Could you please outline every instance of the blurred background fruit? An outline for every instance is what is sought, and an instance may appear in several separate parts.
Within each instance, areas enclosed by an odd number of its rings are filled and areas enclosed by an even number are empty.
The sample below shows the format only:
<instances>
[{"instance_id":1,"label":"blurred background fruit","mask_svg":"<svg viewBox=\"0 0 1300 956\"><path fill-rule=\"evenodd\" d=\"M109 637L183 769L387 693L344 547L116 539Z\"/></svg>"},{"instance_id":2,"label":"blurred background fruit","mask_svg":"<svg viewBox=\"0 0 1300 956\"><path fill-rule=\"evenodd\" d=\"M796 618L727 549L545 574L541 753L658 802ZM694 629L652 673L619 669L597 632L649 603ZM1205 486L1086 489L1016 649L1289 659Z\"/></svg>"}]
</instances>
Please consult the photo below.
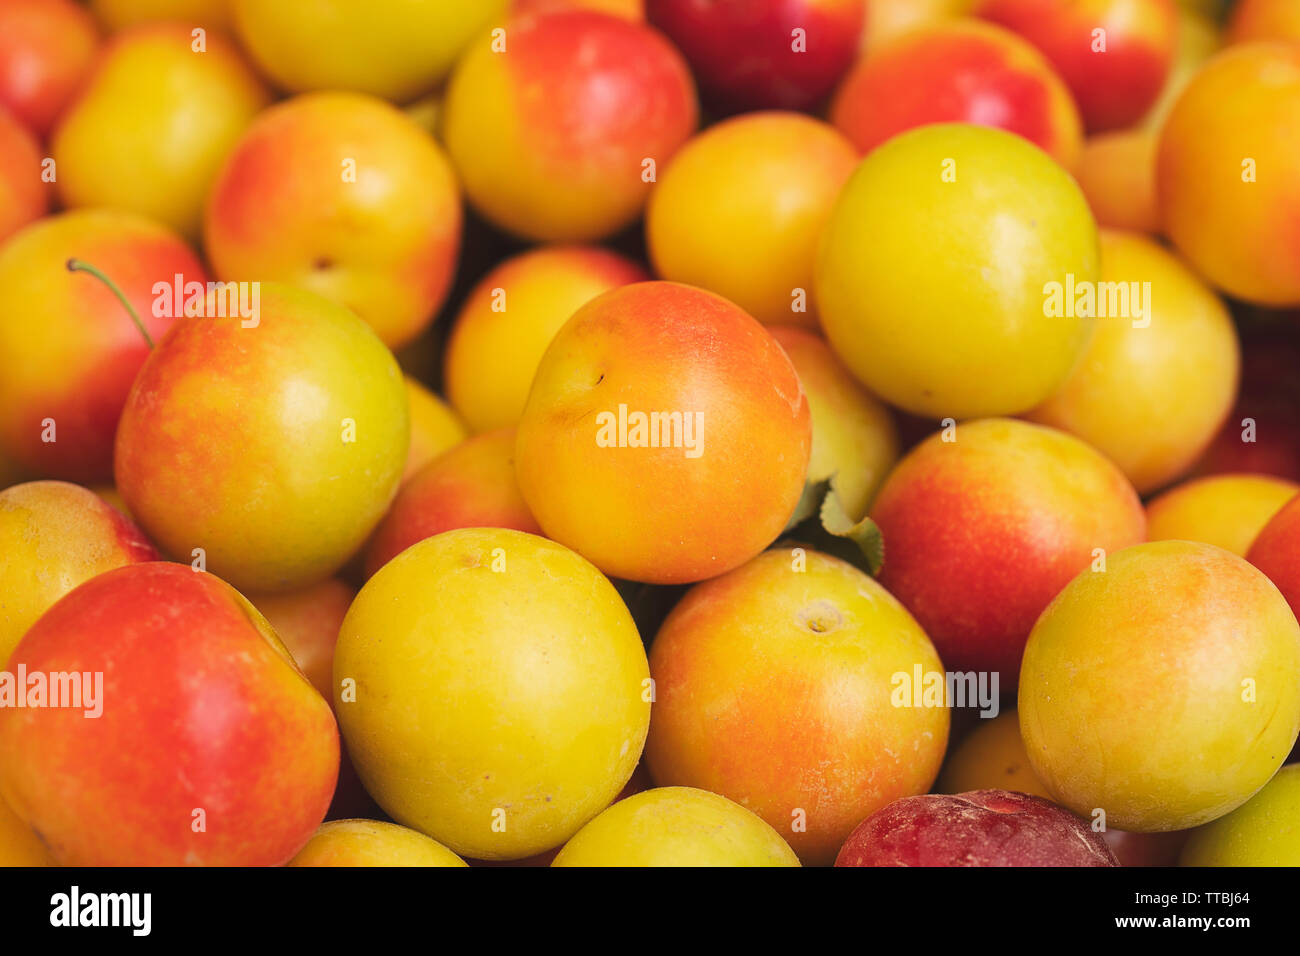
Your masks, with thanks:
<instances>
[{"instance_id":1,"label":"blurred background fruit","mask_svg":"<svg viewBox=\"0 0 1300 956\"><path fill-rule=\"evenodd\" d=\"M1300 41L1300 6L1292 0L1239 0L1232 8L1226 31L1226 39L1229 44L1266 40Z\"/></svg>"},{"instance_id":2,"label":"blurred background fruit","mask_svg":"<svg viewBox=\"0 0 1300 956\"><path fill-rule=\"evenodd\" d=\"M971 12L977 0L866 0L866 26L862 38L862 54L869 54L882 45L901 35L923 26L963 16Z\"/></svg>"},{"instance_id":3,"label":"blurred background fruit","mask_svg":"<svg viewBox=\"0 0 1300 956\"><path fill-rule=\"evenodd\" d=\"M1053 63L1075 96L1086 128L1091 133L1126 127L1138 121L1154 104L1168 76L1178 39L1178 15L1174 0L978 0L974 13L1022 34Z\"/></svg>"},{"instance_id":4,"label":"blurred background fruit","mask_svg":"<svg viewBox=\"0 0 1300 956\"><path fill-rule=\"evenodd\" d=\"M255 595L252 600L259 611L266 617L302 672L327 701L333 701L332 676L334 651L340 626L356 593L355 589L335 578L328 578L298 590L275 594Z\"/></svg>"},{"instance_id":5,"label":"blurred background fruit","mask_svg":"<svg viewBox=\"0 0 1300 956\"><path fill-rule=\"evenodd\" d=\"M401 480L405 483L426 464L467 437L467 429L454 410L440 397L409 375L404 375L411 422L411 435L406 466Z\"/></svg>"},{"instance_id":6,"label":"blurred background fruit","mask_svg":"<svg viewBox=\"0 0 1300 956\"><path fill-rule=\"evenodd\" d=\"M1158 139L1157 134L1142 127L1098 134L1085 141L1075 174L1099 226L1157 235L1161 228L1155 180Z\"/></svg>"},{"instance_id":7,"label":"blurred background fruit","mask_svg":"<svg viewBox=\"0 0 1300 956\"><path fill-rule=\"evenodd\" d=\"M589 241L604 238L631 224L640 214L653 179L697 126L697 111L693 80L680 54L658 32L620 17L578 10L510 21L500 52L486 36L470 47L458 64L446 91L442 135L470 202L488 220L503 230L532 240ZM572 49L584 50L575 62Z\"/></svg>"},{"instance_id":8,"label":"blurred background fruit","mask_svg":"<svg viewBox=\"0 0 1300 956\"><path fill-rule=\"evenodd\" d=\"M48 849L26 822L17 817L4 801L0 798L0 867L48 867L57 865Z\"/></svg>"},{"instance_id":9,"label":"blurred background fruit","mask_svg":"<svg viewBox=\"0 0 1300 956\"><path fill-rule=\"evenodd\" d=\"M103 26L112 33L139 23L162 21L179 21L191 26L228 31L233 25L231 8L233 0L89 0L90 7Z\"/></svg>"},{"instance_id":10,"label":"blurred background fruit","mask_svg":"<svg viewBox=\"0 0 1300 956\"><path fill-rule=\"evenodd\" d=\"M596 246L551 245L535 248L501 262L478 282L460 309L446 345L444 364L447 397L472 431L479 432L516 425L521 418L536 369L555 334L582 305L609 289L650 278L644 269L630 259Z\"/></svg>"},{"instance_id":11,"label":"blurred background fruit","mask_svg":"<svg viewBox=\"0 0 1300 956\"><path fill-rule=\"evenodd\" d=\"M508 0L372 0L361 6L351 0L230 0L239 37L261 70L278 86L293 93L320 90L355 90L404 104L431 90L445 77L464 48L502 23Z\"/></svg>"},{"instance_id":12,"label":"blurred background fruit","mask_svg":"<svg viewBox=\"0 0 1300 956\"><path fill-rule=\"evenodd\" d=\"M829 481L847 515L855 520L861 518L899 454L899 439L891 411L857 382L824 341L813 332L793 326L772 326L769 330L788 355L797 372L809 405L812 422L812 447L807 477L809 482Z\"/></svg>"},{"instance_id":13,"label":"blurred background fruit","mask_svg":"<svg viewBox=\"0 0 1300 956\"><path fill-rule=\"evenodd\" d=\"M5 109L0 106L0 243L28 223L43 216L47 212L51 198L51 189L42 179L43 156L38 142L31 132Z\"/></svg>"},{"instance_id":14,"label":"blurred background fruit","mask_svg":"<svg viewBox=\"0 0 1300 956\"><path fill-rule=\"evenodd\" d=\"M1 0L0 5L0 103L43 141L91 68L99 43L99 34L93 19L83 7L72 0Z\"/></svg>"},{"instance_id":15,"label":"blurred background fruit","mask_svg":"<svg viewBox=\"0 0 1300 956\"><path fill-rule=\"evenodd\" d=\"M0 355L4 355L4 374L0 376L0 446L31 475L94 483L111 479L114 433L131 385L149 353L149 344L108 285L88 273L68 271L67 262L75 257L101 270L117 285L154 341L158 341L178 316L173 288L208 280L197 256L181 238L161 224L132 213L105 209L71 211L40 219L0 245Z\"/></svg>"},{"instance_id":16,"label":"blurred background fruit","mask_svg":"<svg viewBox=\"0 0 1300 956\"><path fill-rule=\"evenodd\" d=\"M1300 214L1300 111L1294 106L1300 95L1300 44L1252 43L1232 47L1211 60L1193 77L1175 103L1161 132L1158 157L1158 193L1165 232L1194 268L1229 295L1271 307L1300 305L1300 240L1294 225Z\"/></svg>"},{"instance_id":17,"label":"blurred background fruit","mask_svg":"<svg viewBox=\"0 0 1300 956\"><path fill-rule=\"evenodd\" d=\"M509 8L512 15L519 16L528 14L537 15L568 9L586 9L621 16L634 21L644 21L644 0L512 0Z\"/></svg>"},{"instance_id":18,"label":"blurred background fruit","mask_svg":"<svg viewBox=\"0 0 1300 956\"><path fill-rule=\"evenodd\" d=\"M1239 556L1244 556L1262 529L1300 489L1300 484L1270 476L1242 474L1208 476L1188 481L1166 491L1147 504L1148 536L1151 541L1174 539L1203 542L1223 548Z\"/></svg>"},{"instance_id":19,"label":"blurred background fruit","mask_svg":"<svg viewBox=\"0 0 1300 956\"><path fill-rule=\"evenodd\" d=\"M1050 64L1033 46L1012 32L988 23L960 18L916 29L880 45L856 64L835 93L830 119L865 154L903 130L935 122L965 122L1005 129L1022 136L1042 148L1071 170L1078 164L1083 129L1072 95Z\"/></svg>"},{"instance_id":20,"label":"blurred background fruit","mask_svg":"<svg viewBox=\"0 0 1300 956\"><path fill-rule=\"evenodd\" d=\"M423 539L457 528L486 527L508 528L540 535L541 530L524 501L515 477L515 429L510 427L470 437L436 458L403 485L366 548L365 571L368 578L400 552Z\"/></svg>"},{"instance_id":21,"label":"blurred background fruit","mask_svg":"<svg viewBox=\"0 0 1300 956\"><path fill-rule=\"evenodd\" d=\"M442 149L401 112L377 99L359 94L330 92L305 95L284 102L260 114L227 155L207 203L203 237L215 271L222 280L268 280L290 282L345 305L366 321L389 347L397 347L414 339L434 318L450 287L460 245L461 211L456 177Z\"/></svg>"},{"instance_id":22,"label":"blurred background fruit","mask_svg":"<svg viewBox=\"0 0 1300 956\"><path fill-rule=\"evenodd\" d=\"M856 56L864 23L864 0L644 0L648 22L662 30L683 51L701 85L702 94L711 108L724 113L760 109L811 109L827 96Z\"/></svg>"},{"instance_id":23,"label":"blurred background fruit","mask_svg":"<svg viewBox=\"0 0 1300 956\"><path fill-rule=\"evenodd\" d=\"M993 718L977 722L975 728L951 748L935 788L936 793L960 794L973 790L999 789L1023 793L1051 800L1052 796L1038 779L1029 763L1021 738L1018 715L1015 710L1005 710Z\"/></svg>"},{"instance_id":24,"label":"blurred background fruit","mask_svg":"<svg viewBox=\"0 0 1300 956\"><path fill-rule=\"evenodd\" d=\"M51 142L60 199L69 207L108 206L149 216L192 238L197 237L205 199L223 159L252 119L269 102L269 94L246 63L238 47L217 33L207 34L201 53L186 26L169 23L134 27L115 35L105 47L93 70L60 119Z\"/></svg>"},{"instance_id":25,"label":"blurred background fruit","mask_svg":"<svg viewBox=\"0 0 1300 956\"><path fill-rule=\"evenodd\" d=\"M650 258L659 277L705 288L731 300L765 324L800 324L816 328L817 314L812 289L817 243L839 192L859 161L851 143L827 124L799 113L771 111L747 114L715 125L687 142L668 165L652 193L646 215L646 240Z\"/></svg>"},{"instance_id":26,"label":"blurred background fruit","mask_svg":"<svg viewBox=\"0 0 1300 956\"><path fill-rule=\"evenodd\" d=\"M1208 0L1204 3L1183 1L1179 5L1177 40L1174 59L1159 97L1140 123L1140 128L1157 134L1174 103L1184 88L1205 61L1218 51L1222 43L1221 30L1217 12L1207 12L1201 8L1215 5L1219 0Z\"/></svg>"},{"instance_id":27,"label":"blurred background fruit","mask_svg":"<svg viewBox=\"0 0 1300 956\"><path fill-rule=\"evenodd\" d=\"M1104 231L1101 236L1101 283L1120 283L1120 302L1130 299L1120 315L1097 320L1092 339L1078 365L1055 394L1026 417L1081 437L1117 464L1141 494L1155 491L1186 473L1209 444L1228 415L1239 381L1240 349L1231 316L1221 301L1182 261L1151 240L1132 233Z\"/></svg>"}]
</instances>

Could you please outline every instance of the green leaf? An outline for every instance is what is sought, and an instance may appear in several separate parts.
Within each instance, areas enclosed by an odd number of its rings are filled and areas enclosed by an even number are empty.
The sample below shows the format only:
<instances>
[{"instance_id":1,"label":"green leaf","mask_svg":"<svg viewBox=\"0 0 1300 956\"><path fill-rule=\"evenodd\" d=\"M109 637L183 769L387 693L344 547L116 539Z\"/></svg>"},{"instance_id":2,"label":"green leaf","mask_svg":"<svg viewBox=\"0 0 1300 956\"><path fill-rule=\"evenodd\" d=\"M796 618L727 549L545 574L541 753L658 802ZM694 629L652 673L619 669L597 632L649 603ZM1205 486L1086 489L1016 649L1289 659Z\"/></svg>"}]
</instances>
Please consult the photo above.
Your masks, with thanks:
<instances>
[{"instance_id":1,"label":"green leaf","mask_svg":"<svg viewBox=\"0 0 1300 956\"><path fill-rule=\"evenodd\" d=\"M824 530L837 537L850 540L856 544L866 561L868 573L874 577L878 574L884 563L884 543L881 531L871 518L866 516L856 522L845 512L838 493L832 488L824 497L819 513L821 524Z\"/></svg>"},{"instance_id":2,"label":"green leaf","mask_svg":"<svg viewBox=\"0 0 1300 956\"><path fill-rule=\"evenodd\" d=\"M825 479L818 481L807 481L800 499L792 515L784 529L784 533L789 533L809 519L818 514L821 506L830 488L830 479Z\"/></svg>"},{"instance_id":3,"label":"green leaf","mask_svg":"<svg viewBox=\"0 0 1300 956\"><path fill-rule=\"evenodd\" d=\"M884 546L883 537L877 525L867 516L855 521L844 508L832 478L808 482L784 533L805 540L814 548L850 562L874 577L879 573L884 561Z\"/></svg>"}]
</instances>

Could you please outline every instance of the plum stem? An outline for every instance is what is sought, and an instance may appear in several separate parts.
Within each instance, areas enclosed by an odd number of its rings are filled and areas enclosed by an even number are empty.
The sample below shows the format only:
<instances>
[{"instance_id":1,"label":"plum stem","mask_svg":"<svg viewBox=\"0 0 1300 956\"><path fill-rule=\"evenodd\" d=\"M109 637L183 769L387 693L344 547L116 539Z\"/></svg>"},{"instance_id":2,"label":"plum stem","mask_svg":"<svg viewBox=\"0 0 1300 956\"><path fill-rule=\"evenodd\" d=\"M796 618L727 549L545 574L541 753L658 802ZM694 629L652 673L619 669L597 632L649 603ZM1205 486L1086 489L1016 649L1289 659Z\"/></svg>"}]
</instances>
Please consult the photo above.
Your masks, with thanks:
<instances>
[{"instance_id":1,"label":"plum stem","mask_svg":"<svg viewBox=\"0 0 1300 956\"><path fill-rule=\"evenodd\" d=\"M86 272L93 276L106 285L116 296L128 313L150 349L154 349L154 342L136 311L116 283L96 267L77 258L70 258L65 265L70 272Z\"/></svg>"}]
</instances>

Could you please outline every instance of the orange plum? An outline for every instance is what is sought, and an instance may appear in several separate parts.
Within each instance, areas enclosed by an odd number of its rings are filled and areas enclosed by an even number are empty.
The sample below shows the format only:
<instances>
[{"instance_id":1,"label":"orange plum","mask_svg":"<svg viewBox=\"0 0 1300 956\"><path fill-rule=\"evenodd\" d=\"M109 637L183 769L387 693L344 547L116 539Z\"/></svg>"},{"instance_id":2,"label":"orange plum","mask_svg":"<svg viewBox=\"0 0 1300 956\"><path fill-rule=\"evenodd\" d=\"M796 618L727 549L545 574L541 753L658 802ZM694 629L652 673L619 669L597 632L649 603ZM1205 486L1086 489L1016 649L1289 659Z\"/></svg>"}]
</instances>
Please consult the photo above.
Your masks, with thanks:
<instances>
[{"instance_id":1,"label":"orange plum","mask_svg":"<svg viewBox=\"0 0 1300 956\"><path fill-rule=\"evenodd\" d=\"M1262 529L1300 490L1300 484L1271 476L1247 474L1225 474L1204 477L1183 482L1147 503L1148 535L1150 540L1189 540L1215 545L1243 557Z\"/></svg>"},{"instance_id":2,"label":"orange plum","mask_svg":"<svg viewBox=\"0 0 1300 956\"><path fill-rule=\"evenodd\" d=\"M466 863L450 850L417 831L391 823L365 819L352 819L326 822L288 865L295 867L466 867Z\"/></svg>"},{"instance_id":3,"label":"orange plum","mask_svg":"<svg viewBox=\"0 0 1300 956\"><path fill-rule=\"evenodd\" d=\"M939 793L958 794L974 790L997 789L1013 791L1051 799L1051 795L1038 779L1029 763L1021 737L1018 716L1014 710L1004 710L994 718L980 721L952 750L946 759L935 789Z\"/></svg>"},{"instance_id":4,"label":"orange plum","mask_svg":"<svg viewBox=\"0 0 1300 956\"><path fill-rule=\"evenodd\" d=\"M1092 339L1078 365L1056 393L1026 417L1074 434L1110 458L1144 495L1187 473L1223 424L1237 392L1241 352L1231 315L1215 293L1176 256L1154 241L1133 233L1102 231L1100 282L1118 290L1119 314L1099 319ZM1128 309L1122 306L1127 291Z\"/></svg>"},{"instance_id":5,"label":"orange plum","mask_svg":"<svg viewBox=\"0 0 1300 956\"><path fill-rule=\"evenodd\" d=\"M518 431L516 469L525 501L547 535L579 552L607 574L652 584L689 583L738 567L769 545L785 526L801 496L810 455L811 431L809 407L794 366L769 331L737 306L709 292L671 282L646 282L615 288L582 307L558 333L541 361Z\"/></svg>"},{"instance_id":6,"label":"orange plum","mask_svg":"<svg viewBox=\"0 0 1300 956\"><path fill-rule=\"evenodd\" d=\"M356 593L355 589L335 578L328 578L320 582L294 591L277 594L254 595L250 599L272 626L299 668L317 690L333 705L332 674L334 650L341 624Z\"/></svg>"},{"instance_id":7,"label":"orange plum","mask_svg":"<svg viewBox=\"0 0 1300 956\"><path fill-rule=\"evenodd\" d=\"M537 15L567 9L582 8L621 16L634 21L644 21L644 0L512 0L509 10L512 15L521 16L526 14Z\"/></svg>"},{"instance_id":8,"label":"orange plum","mask_svg":"<svg viewBox=\"0 0 1300 956\"><path fill-rule=\"evenodd\" d=\"M1163 127L1159 141L1157 184L1164 232L1192 265L1213 284L1235 297L1266 306L1300 306L1300 128L1300 43L1264 43L1234 45L1211 59L1190 81L1175 103Z\"/></svg>"},{"instance_id":9,"label":"orange plum","mask_svg":"<svg viewBox=\"0 0 1300 956\"><path fill-rule=\"evenodd\" d=\"M857 382L826 343L813 332L794 326L771 326L770 332L788 354L799 376L810 407L813 434L808 476L810 482L830 480L846 513L856 520L865 514L874 495L900 454L898 434L891 411Z\"/></svg>"},{"instance_id":10,"label":"orange plum","mask_svg":"<svg viewBox=\"0 0 1300 956\"><path fill-rule=\"evenodd\" d=\"M1293 0L1239 0L1230 13L1225 39L1230 44L1264 40L1300 41L1300 5Z\"/></svg>"},{"instance_id":11,"label":"orange plum","mask_svg":"<svg viewBox=\"0 0 1300 956\"><path fill-rule=\"evenodd\" d=\"M646 214L646 239L651 259L660 277L705 288L733 301L763 323L817 324L815 304L810 302L817 243L840 190L856 166L859 157L847 139L826 123L798 113L773 111L743 115L715 125L687 142L665 169L651 195Z\"/></svg>"},{"instance_id":12,"label":"orange plum","mask_svg":"<svg viewBox=\"0 0 1300 956\"><path fill-rule=\"evenodd\" d=\"M878 583L846 562L811 550L771 549L740 568L696 586L675 607L651 644L650 666L656 694L646 752L649 771L656 784L698 787L726 796L758 814L788 841L806 865L828 865L853 828L865 817L899 797L926 792L937 774L948 738L948 707L899 705L897 676L942 669L933 645L910 614Z\"/></svg>"},{"instance_id":13,"label":"orange plum","mask_svg":"<svg viewBox=\"0 0 1300 956\"><path fill-rule=\"evenodd\" d=\"M975 0L866 0L866 22L861 41L862 54L867 55L896 38L924 26L965 16L970 13L975 4Z\"/></svg>"},{"instance_id":14,"label":"orange plum","mask_svg":"<svg viewBox=\"0 0 1300 956\"><path fill-rule=\"evenodd\" d=\"M467 437L467 429L455 412L444 400L409 375L404 375L411 420L411 436L406 466L402 478L403 484L432 460L462 441Z\"/></svg>"},{"instance_id":15,"label":"orange plum","mask_svg":"<svg viewBox=\"0 0 1300 956\"><path fill-rule=\"evenodd\" d=\"M231 0L89 0L89 6L106 29L115 32L139 23L173 20L208 29L229 30L232 25L231 10Z\"/></svg>"},{"instance_id":16,"label":"orange plum","mask_svg":"<svg viewBox=\"0 0 1300 956\"><path fill-rule=\"evenodd\" d=\"M1178 38L1174 60L1160 96L1139 124L1139 128L1158 134L1167 115L1185 86L1199 70L1202 64L1221 48L1222 40L1217 11L1210 13L1195 9L1183 2L1179 8Z\"/></svg>"},{"instance_id":17,"label":"orange plum","mask_svg":"<svg viewBox=\"0 0 1300 956\"><path fill-rule=\"evenodd\" d=\"M1095 135L1086 141L1075 174L1099 225L1156 235L1161 229L1157 197L1156 177L1157 135L1151 130L1137 128Z\"/></svg>"}]
</instances>

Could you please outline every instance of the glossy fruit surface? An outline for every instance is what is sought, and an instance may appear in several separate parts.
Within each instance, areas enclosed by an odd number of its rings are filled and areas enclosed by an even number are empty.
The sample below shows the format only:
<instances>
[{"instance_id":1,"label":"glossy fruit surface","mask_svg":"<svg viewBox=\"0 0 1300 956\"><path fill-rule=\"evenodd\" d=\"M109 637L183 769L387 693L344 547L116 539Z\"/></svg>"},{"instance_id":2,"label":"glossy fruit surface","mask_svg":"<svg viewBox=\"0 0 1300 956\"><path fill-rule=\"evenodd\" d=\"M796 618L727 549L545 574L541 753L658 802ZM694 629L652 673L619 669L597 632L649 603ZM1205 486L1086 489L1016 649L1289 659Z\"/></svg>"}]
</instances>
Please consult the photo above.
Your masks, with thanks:
<instances>
[{"instance_id":1,"label":"glossy fruit surface","mask_svg":"<svg viewBox=\"0 0 1300 956\"><path fill-rule=\"evenodd\" d=\"M1026 648L1019 692L1019 716L1026 749L1037 776L1061 804L1087 817L1103 809L1108 827L1139 831L1181 830L1217 819L1245 802L1272 777L1294 744L1300 724L1300 626L1273 584L1243 560L1215 546L1183 541L1161 541L1136 546L1109 556L1105 573L1086 571L1066 586L1040 618Z\"/></svg>"},{"instance_id":2,"label":"glossy fruit surface","mask_svg":"<svg viewBox=\"0 0 1300 956\"><path fill-rule=\"evenodd\" d=\"M518 432L516 470L525 501L547 535L577 550L609 575L651 583L687 583L720 574L747 561L774 540L792 514L803 489L811 445L810 413L796 372L782 348L760 324L727 300L692 287L666 282L646 282L615 288L587 304L557 333L539 367Z\"/></svg>"},{"instance_id":3,"label":"glossy fruit surface","mask_svg":"<svg viewBox=\"0 0 1300 956\"><path fill-rule=\"evenodd\" d=\"M823 327L836 352L866 386L890 403L921 416L962 418L1023 412L1044 400L1061 385L1086 347L1094 320L1065 309L1052 315L1047 286L1095 282L1098 268L1097 229L1081 192L1069 174L1039 149L1006 131L960 124L936 124L900 134L867 157L845 186L822 238L814 286Z\"/></svg>"},{"instance_id":4,"label":"glossy fruit surface","mask_svg":"<svg viewBox=\"0 0 1300 956\"><path fill-rule=\"evenodd\" d=\"M410 433L405 386L397 364L372 331L351 312L312 293L268 282L261 285L257 317L217 316L214 296L205 301L207 315L182 318L158 344L135 381L117 432L116 484L133 515L164 551L184 561L202 559L207 569L252 592L294 589L327 578L360 548L394 496L405 465Z\"/></svg>"},{"instance_id":5,"label":"glossy fruit surface","mask_svg":"<svg viewBox=\"0 0 1300 956\"><path fill-rule=\"evenodd\" d=\"M282 865L307 841L326 813L338 771L338 731L329 707L294 664L266 621L240 594L217 578L174 563L153 562L122 567L95 577L63 598L29 631L9 665L31 673L69 671L96 676L94 702L82 690L80 706L0 708L0 790L12 809L39 832L60 864L85 866Z\"/></svg>"},{"instance_id":6,"label":"glossy fruit surface","mask_svg":"<svg viewBox=\"0 0 1300 956\"><path fill-rule=\"evenodd\" d=\"M648 666L635 625L613 586L589 563L562 546L535 536L504 529L459 529L424 540L385 565L364 586L342 626L334 666L336 704L349 751L367 789L394 820L421 831L456 852L479 859L519 859L560 845L614 799L637 765L649 720Z\"/></svg>"}]
</instances>

